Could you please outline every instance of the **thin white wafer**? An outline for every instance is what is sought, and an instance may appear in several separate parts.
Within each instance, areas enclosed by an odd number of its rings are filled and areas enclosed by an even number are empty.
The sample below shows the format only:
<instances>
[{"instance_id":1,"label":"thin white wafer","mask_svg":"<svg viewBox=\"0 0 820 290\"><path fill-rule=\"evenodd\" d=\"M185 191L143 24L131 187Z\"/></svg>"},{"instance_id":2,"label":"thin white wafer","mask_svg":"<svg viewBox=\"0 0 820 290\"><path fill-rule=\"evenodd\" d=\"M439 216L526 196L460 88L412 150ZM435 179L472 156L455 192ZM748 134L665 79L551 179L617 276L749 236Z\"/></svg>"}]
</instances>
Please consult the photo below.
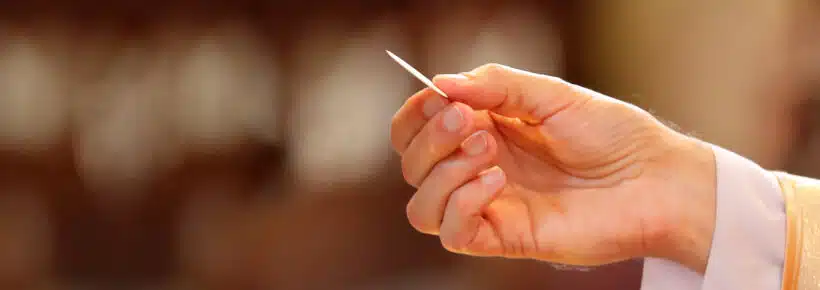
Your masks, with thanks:
<instances>
[{"instance_id":1,"label":"thin white wafer","mask_svg":"<svg viewBox=\"0 0 820 290\"><path fill-rule=\"evenodd\" d=\"M386 50L387 54L400 65L414 76L419 80L430 88L444 97L447 98L449 97L441 90L435 86L431 80L426 77L421 73L406 62L391 52Z\"/></svg>"}]
</instances>

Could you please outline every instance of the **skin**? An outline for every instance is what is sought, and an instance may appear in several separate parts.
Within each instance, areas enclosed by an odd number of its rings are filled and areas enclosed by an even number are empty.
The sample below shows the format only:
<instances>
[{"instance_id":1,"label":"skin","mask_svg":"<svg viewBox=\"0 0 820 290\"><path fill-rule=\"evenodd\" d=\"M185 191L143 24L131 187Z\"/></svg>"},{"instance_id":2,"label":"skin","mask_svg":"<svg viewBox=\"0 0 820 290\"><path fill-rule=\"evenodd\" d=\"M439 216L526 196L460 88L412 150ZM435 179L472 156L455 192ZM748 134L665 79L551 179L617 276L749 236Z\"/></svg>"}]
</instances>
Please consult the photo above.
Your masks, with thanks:
<instances>
[{"instance_id":1,"label":"skin","mask_svg":"<svg viewBox=\"0 0 820 290\"><path fill-rule=\"evenodd\" d=\"M417 92L395 114L391 128L391 142L401 157L404 179L417 189L407 206L409 223L420 232L438 236L445 249L465 255L535 259L550 262L583 266L594 266L640 257L656 257L670 259L701 273L705 271L714 227L715 211L715 156L708 144L674 131L640 108L550 76L536 74L496 64L488 64L462 74L436 76L433 82L451 98L445 99L428 88Z\"/></svg>"}]
</instances>

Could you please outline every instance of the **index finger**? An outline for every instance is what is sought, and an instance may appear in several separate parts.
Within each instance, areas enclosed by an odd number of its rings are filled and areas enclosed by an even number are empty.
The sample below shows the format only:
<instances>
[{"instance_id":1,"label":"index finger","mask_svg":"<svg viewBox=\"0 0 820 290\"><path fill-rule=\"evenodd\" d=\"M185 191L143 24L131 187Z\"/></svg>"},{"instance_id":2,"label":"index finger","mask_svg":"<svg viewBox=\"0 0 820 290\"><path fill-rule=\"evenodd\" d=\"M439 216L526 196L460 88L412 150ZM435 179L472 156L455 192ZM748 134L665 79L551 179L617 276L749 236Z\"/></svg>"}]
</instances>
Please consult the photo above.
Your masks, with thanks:
<instances>
[{"instance_id":1,"label":"index finger","mask_svg":"<svg viewBox=\"0 0 820 290\"><path fill-rule=\"evenodd\" d=\"M425 88L411 96L393 117L390 130L391 140L393 147L399 154L403 154L413 139L422 129L429 120L437 113L446 107L451 102L429 88Z\"/></svg>"}]
</instances>

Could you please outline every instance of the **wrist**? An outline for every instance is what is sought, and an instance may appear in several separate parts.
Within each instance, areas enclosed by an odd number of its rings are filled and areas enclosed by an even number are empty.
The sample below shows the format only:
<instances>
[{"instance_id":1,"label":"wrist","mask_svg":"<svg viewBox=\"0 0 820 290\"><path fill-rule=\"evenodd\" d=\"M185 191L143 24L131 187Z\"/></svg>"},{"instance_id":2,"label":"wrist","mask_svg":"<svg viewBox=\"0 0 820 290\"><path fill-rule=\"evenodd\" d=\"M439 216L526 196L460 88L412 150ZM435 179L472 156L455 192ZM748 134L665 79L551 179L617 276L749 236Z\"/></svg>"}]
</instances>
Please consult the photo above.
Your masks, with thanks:
<instances>
[{"instance_id":1,"label":"wrist","mask_svg":"<svg viewBox=\"0 0 820 290\"><path fill-rule=\"evenodd\" d=\"M655 256L674 261L701 274L705 272L715 228L717 180L715 155L710 145L702 141L687 136L679 135L680 141L671 143L676 147L672 152L670 167L672 177L664 194L670 194L670 200L668 212L670 216L666 228L657 240L654 251Z\"/></svg>"}]
</instances>

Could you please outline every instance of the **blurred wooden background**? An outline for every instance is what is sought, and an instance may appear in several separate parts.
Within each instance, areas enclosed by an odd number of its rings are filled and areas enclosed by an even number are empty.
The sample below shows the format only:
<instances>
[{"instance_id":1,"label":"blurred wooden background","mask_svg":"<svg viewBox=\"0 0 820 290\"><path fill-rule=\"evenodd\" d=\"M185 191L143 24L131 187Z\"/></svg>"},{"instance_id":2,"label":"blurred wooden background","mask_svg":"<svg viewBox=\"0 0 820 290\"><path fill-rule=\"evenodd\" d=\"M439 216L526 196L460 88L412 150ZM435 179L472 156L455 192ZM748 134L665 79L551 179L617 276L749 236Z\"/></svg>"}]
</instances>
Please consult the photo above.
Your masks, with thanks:
<instances>
[{"instance_id":1,"label":"blurred wooden background","mask_svg":"<svg viewBox=\"0 0 820 290\"><path fill-rule=\"evenodd\" d=\"M562 77L643 106L698 136L744 154L766 166L820 177L820 104L820 7L810 0L674 1L625 0L603 1L161 1L0 1L0 289L638 289L642 262L633 261L586 271L559 271L544 263L461 257L444 252L435 238L414 233L405 221L404 206L413 191L401 181L396 156L389 150L387 135L390 118L406 97L422 86L383 55L390 48L429 75L464 71L489 61Z\"/></svg>"}]
</instances>

